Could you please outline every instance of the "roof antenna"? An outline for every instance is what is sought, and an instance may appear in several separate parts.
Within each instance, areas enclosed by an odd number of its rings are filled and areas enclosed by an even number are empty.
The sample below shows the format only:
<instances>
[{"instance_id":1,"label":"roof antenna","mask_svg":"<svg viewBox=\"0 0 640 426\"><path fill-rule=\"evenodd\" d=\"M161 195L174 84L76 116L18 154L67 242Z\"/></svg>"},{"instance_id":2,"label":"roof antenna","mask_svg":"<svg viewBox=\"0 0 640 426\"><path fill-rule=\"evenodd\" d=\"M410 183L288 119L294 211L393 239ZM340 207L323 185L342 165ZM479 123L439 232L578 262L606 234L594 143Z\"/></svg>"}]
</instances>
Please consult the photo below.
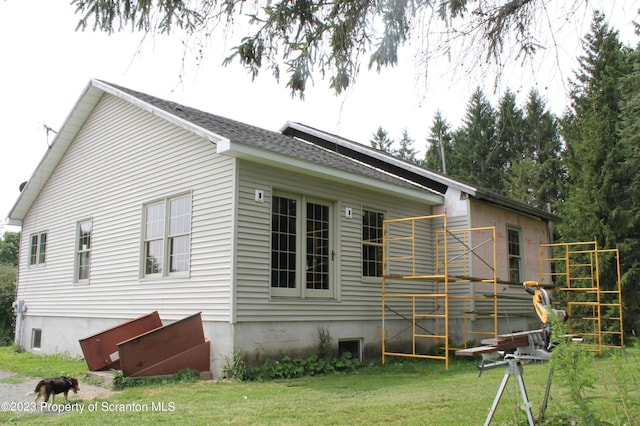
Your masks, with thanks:
<instances>
[{"instance_id":1,"label":"roof antenna","mask_svg":"<svg viewBox=\"0 0 640 426\"><path fill-rule=\"evenodd\" d=\"M49 142L49 133L53 133L57 135L57 131L56 131L49 126L45 124L43 124L43 126L46 131L46 136L47 140L46 141L49 149L51 148L51 144Z\"/></svg>"}]
</instances>

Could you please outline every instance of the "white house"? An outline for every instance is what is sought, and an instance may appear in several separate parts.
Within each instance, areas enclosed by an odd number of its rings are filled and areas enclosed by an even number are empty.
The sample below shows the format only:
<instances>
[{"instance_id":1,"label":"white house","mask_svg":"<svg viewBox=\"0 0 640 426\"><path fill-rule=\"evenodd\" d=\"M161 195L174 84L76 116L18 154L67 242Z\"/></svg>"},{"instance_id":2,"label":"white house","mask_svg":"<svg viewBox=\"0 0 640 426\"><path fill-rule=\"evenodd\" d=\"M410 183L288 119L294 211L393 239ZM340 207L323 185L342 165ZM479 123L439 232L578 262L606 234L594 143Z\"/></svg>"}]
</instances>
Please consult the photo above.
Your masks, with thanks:
<instances>
[{"instance_id":1,"label":"white house","mask_svg":"<svg viewBox=\"0 0 640 426\"><path fill-rule=\"evenodd\" d=\"M90 81L9 214L9 224L22 226L17 299L24 307L16 334L19 345L30 351L80 353L79 339L157 309L164 322L175 321L201 311L205 335L211 342L211 371L221 371L224 356L238 351L256 362L286 354L296 356L317 350L319 329L329 332L335 346L355 347L364 358L376 360L381 350L381 241L383 220L424 216L446 213L449 228L495 227L496 274L501 282L537 280L540 274L538 245L549 241L548 226L555 216L392 157L384 153L297 123L287 123L280 133L261 129L97 80ZM504 306L513 316L506 328L523 330L532 314L531 305L516 298ZM475 292L474 285L464 285L462 292ZM461 339L462 333L453 330L451 335Z\"/></svg>"}]
</instances>

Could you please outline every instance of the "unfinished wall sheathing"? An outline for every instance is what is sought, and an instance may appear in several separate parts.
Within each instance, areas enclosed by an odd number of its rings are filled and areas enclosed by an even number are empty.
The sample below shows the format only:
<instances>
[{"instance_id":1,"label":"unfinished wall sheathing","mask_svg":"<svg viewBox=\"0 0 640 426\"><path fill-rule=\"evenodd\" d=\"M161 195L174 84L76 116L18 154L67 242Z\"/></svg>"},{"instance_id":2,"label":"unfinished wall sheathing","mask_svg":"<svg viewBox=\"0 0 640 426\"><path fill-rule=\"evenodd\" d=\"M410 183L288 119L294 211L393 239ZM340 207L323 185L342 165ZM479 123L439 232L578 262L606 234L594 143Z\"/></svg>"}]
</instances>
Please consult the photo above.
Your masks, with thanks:
<instances>
[{"instance_id":1,"label":"unfinished wall sheathing","mask_svg":"<svg viewBox=\"0 0 640 426\"><path fill-rule=\"evenodd\" d=\"M448 230L446 214L383 221L382 327L382 363L388 355L443 360L448 370L448 352L459 348L450 347L452 334L457 332L458 337L467 342L475 333L495 338L498 334L498 309L496 263L496 242L495 227ZM474 331L472 324L480 315L490 319L490 325L485 331ZM478 266L470 268L472 257ZM482 273L481 277L471 276L478 271ZM451 329L455 324L462 324L455 330Z\"/></svg>"},{"instance_id":2,"label":"unfinished wall sheathing","mask_svg":"<svg viewBox=\"0 0 640 426\"><path fill-rule=\"evenodd\" d=\"M553 289L554 308L566 310L569 315L567 327L568 333L580 335L591 350L599 352L608 347L622 347L624 343L622 312L621 279L619 253L618 249L599 249L596 241L587 242L544 244L540 246L541 278L540 282L545 287ZM551 269L543 270L544 263L551 263Z\"/></svg>"}]
</instances>

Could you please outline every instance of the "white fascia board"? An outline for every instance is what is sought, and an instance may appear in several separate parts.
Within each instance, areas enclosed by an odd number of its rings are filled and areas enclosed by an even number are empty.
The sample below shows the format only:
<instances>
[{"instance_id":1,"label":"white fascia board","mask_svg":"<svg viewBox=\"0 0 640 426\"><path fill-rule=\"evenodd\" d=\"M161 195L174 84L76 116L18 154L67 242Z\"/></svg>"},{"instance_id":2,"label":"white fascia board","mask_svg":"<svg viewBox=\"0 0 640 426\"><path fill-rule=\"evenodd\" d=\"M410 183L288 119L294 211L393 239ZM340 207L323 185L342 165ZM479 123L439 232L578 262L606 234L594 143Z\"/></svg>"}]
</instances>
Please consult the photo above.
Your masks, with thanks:
<instances>
[{"instance_id":1,"label":"white fascia board","mask_svg":"<svg viewBox=\"0 0 640 426\"><path fill-rule=\"evenodd\" d=\"M313 175L339 182L346 182L378 192L391 193L395 196L425 202L432 205L441 205L444 201L444 197L427 189L421 190L404 187L353 173L351 173L281 154L248 146L244 144L226 140L217 144L217 153L237 158L242 158L280 168L293 169L308 175Z\"/></svg>"},{"instance_id":2,"label":"white fascia board","mask_svg":"<svg viewBox=\"0 0 640 426\"><path fill-rule=\"evenodd\" d=\"M92 85L99 88L104 91L123 100L165 120L175 125L193 133L213 143L218 143L226 140L226 138L208 130L189 121L176 116L162 109L160 109L136 97L98 80L92 80Z\"/></svg>"}]
</instances>

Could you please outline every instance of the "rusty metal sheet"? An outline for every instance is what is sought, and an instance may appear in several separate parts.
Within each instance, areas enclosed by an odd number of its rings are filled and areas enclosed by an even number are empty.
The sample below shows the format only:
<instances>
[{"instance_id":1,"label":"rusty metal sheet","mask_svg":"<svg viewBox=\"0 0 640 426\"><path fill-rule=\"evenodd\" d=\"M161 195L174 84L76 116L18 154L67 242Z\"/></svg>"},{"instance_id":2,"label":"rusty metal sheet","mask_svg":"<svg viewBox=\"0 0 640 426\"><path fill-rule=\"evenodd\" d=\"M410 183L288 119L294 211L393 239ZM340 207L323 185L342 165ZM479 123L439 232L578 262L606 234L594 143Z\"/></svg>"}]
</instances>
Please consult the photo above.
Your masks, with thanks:
<instances>
[{"instance_id":1,"label":"rusty metal sheet","mask_svg":"<svg viewBox=\"0 0 640 426\"><path fill-rule=\"evenodd\" d=\"M121 370L125 376L145 375L166 374L172 374L183 368L193 368L199 371L210 371L209 350L204 350L205 346L210 346L204 335L201 317L201 312L162 327L136 336L126 341L121 341L118 346Z\"/></svg>"},{"instance_id":2,"label":"rusty metal sheet","mask_svg":"<svg viewBox=\"0 0 640 426\"><path fill-rule=\"evenodd\" d=\"M191 368L201 372L210 371L210 341L206 338L204 342L185 351L150 366L144 369L135 372L130 376L148 376L169 375L174 374L178 371L185 368Z\"/></svg>"},{"instance_id":3,"label":"rusty metal sheet","mask_svg":"<svg viewBox=\"0 0 640 426\"><path fill-rule=\"evenodd\" d=\"M120 369L118 349L118 343L128 340L134 337L158 328L162 327L162 323L157 310L146 315L134 319L79 340L86 361L90 371L96 371L110 369Z\"/></svg>"}]
</instances>

